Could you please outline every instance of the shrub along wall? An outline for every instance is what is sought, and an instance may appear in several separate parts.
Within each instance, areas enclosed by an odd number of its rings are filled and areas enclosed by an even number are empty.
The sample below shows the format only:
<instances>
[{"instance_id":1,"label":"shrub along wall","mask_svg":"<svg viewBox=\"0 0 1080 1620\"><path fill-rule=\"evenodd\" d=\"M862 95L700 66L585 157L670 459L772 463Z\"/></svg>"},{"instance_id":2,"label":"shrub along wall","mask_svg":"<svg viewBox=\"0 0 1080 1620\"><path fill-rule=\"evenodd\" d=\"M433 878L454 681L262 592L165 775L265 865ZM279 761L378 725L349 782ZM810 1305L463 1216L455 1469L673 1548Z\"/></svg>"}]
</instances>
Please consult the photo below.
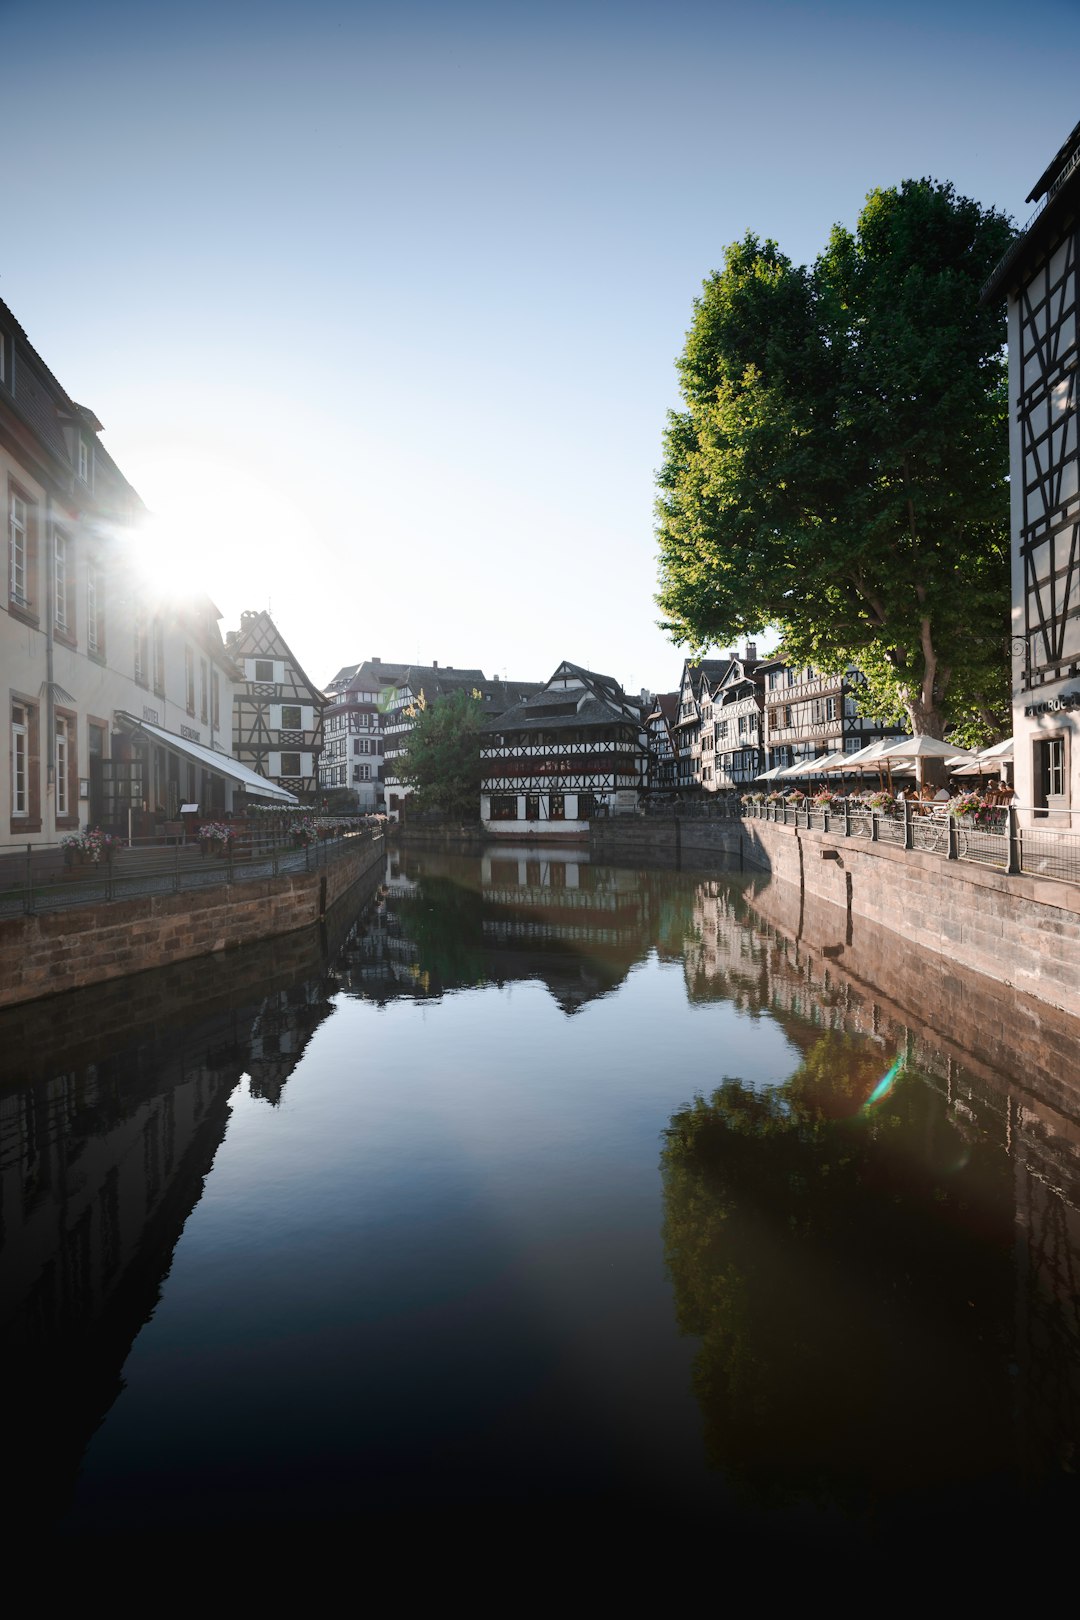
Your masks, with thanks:
<instances>
[{"instance_id":1,"label":"shrub along wall","mask_svg":"<svg viewBox=\"0 0 1080 1620\"><path fill-rule=\"evenodd\" d=\"M327 910L367 873L384 861L384 841L380 838L361 843L315 871L172 894L143 896L62 911L0 920L0 1006L47 996L307 928L325 917Z\"/></svg>"},{"instance_id":2,"label":"shrub along wall","mask_svg":"<svg viewBox=\"0 0 1080 1620\"><path fill-rule=\"evenodd\" d=\"M888 844L874 844L768 822L646 817L595 823L590 843L595 856L624 860L660 851L698 864L710 855L733 856L812 897L838 907L849 919L861 918L902 936L910 952L945 958L1080 1017L1080 887L1002 872Z\"/></svg>"}]
</instances>

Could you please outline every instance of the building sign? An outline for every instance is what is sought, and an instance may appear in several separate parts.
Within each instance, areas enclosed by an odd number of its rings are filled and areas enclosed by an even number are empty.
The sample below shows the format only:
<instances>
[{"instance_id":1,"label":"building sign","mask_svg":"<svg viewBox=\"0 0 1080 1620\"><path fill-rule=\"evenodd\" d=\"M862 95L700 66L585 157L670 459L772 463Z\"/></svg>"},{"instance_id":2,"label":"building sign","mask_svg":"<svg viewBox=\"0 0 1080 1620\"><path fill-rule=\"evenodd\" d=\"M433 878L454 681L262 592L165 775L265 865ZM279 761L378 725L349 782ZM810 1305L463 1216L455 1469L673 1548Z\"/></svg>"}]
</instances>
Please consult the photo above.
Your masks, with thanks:
<instances>
[{"instance_id":1,"label":"building sign","mask_svg":"<svg viewBox=\"0 0 1080 1620\"><path fill-rule=\"evenodd\" d=\"M201 742L201 734L199 730L189 727L186 725L180 725L180 735L196 743Z\"/></svg>"},{"instance_id":2,"label":"building sign","mask_svg":"<svg viewBox=\"0 0 1080 1620\"><path fill-rule=\"evenodd\" d=\"M1074 711L1080 709L1080 689L1062 694L1058 697L1042 702L1026 706L1024 710L1025 717L1035 717L1040 715Z\"/></svg>"},{"instance_id":3,"label":"building sign","mask_svg":"<svg viewBox=\"0 0 1080 1620\"><path fill-rule=\"evenodd\" d=\"M144 705L143 712L143 719L148 722L155 724L159 724L159 714L157 710L151 707Z\"/></svg>"}]
</instances>

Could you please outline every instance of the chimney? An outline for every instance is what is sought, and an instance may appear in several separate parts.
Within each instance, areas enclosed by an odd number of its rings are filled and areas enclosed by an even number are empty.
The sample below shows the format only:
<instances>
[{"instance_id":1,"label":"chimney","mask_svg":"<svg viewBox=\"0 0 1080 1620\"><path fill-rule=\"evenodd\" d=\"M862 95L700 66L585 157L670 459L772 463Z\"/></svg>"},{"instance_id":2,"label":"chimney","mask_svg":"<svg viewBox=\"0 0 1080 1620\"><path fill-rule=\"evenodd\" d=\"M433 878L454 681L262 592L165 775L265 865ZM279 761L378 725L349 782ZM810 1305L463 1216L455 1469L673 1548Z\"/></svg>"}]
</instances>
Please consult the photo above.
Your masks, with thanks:
<instances>
[{"instance_id":1,"label":"chimney","mask_svg":"<svg viewBox=\"0 0 1080 1620\"><path fill-rule=\"evenodd\" d=\"M745 655L745 660L754 662L757 658L757 647L756 642L747 640L746 644Z\"/></svg>"},{"instance_id":2,"label":"chimney","mask_svg":"<svg viewBox=\"0 0 1080 1620\"><path fill-rule=\"evenodd\" d=\"M437 660L433 660L432 664L432 668L437 670L439 666Z\"/></svg>"},{"instance_id":3,"label":"chimney","mask_svg":"<svg viewBox=\"0 0 1080 1620\"><path fill-rule=\"evenodd\" d=\"M372 656L370 660L372 665L378 665L382 662L379 656Z\"/></svg>"}]
</instances>

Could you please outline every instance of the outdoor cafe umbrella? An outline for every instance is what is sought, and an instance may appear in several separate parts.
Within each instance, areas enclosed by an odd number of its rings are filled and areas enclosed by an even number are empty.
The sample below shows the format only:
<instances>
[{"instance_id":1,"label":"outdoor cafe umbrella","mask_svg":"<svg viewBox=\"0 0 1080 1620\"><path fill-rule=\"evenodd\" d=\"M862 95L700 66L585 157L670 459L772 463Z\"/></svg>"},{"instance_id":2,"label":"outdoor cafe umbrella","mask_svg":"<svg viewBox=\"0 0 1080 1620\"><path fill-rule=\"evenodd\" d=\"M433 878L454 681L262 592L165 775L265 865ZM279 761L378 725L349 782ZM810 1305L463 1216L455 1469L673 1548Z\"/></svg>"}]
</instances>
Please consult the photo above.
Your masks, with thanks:
<instances>
[{"instance_id":1,"label":"outdoor cafe umbrella","mask_svg":"<svg viewBox=\"0 0 1080 1620\"><path fill-rule=\"evenodd\" d=\"M790 777L810 777L821 773L828 769L837 768L832 762L838 761L842 762L845 756L841 753L831 752L827 754L800 761L793 766L786 769L783 774Z\"/></svg>"},{"instance_id":2,"label":"outdoor cafe umbrella","mask_svg":"<svg viewBox=\"0 0 1080 1620\"><path fill-rule=\"evenodd\" d=\"M754 781L765 781L774 779L783 773L785 767L779 766L775 766L768 770L760 772L755 776Z\"/></svg>"},{"instance_id":3,"label":"outdoor cafe umbrella","mask_svg":"<svg viewBox=\"0 0 1080 1620\"><path fill-rule=\"evenodd\" d=\"M947 761L947 766L957 775L963 776L988 774L993 775L998 773L1003 765L1013 763L1014 753L1013 738L1009 737L998 743L980 751L975 760L970 761L960 756L955 756Z\"/></svg>"},{"instance_id":4,"label":"outdoor cafe umbrella","mask_svg":"<svg viewBox=\"0 0 1080 1620\"><path fill-rule=\"evenodd\" d=\"M916 763L919 786L924 785L924 761L929 758L941 760L958 759L970 762L978 756L971 750L958 749L955 744L946 742L928 735L919 735L902 741L884 749L880 757L890 768L893 762Z\"/></svg>"},{"instance_id":5,"label":"outdoor cafe umbrella","mask_svg":"<svg viewBox=\"0 0 1080 1620\"><path fill-rule=\"evenodd\" d=\"M828 772L855 769L861 774L867 766L876 765L880 781L882 774L879 762L886 751L893 746L896 739L878 738L861 749L849 754L837 756L835 763L825 763L821 767ZM887 766L889 780L891 785L891 768Z\"/></svg>"}]
</instances>

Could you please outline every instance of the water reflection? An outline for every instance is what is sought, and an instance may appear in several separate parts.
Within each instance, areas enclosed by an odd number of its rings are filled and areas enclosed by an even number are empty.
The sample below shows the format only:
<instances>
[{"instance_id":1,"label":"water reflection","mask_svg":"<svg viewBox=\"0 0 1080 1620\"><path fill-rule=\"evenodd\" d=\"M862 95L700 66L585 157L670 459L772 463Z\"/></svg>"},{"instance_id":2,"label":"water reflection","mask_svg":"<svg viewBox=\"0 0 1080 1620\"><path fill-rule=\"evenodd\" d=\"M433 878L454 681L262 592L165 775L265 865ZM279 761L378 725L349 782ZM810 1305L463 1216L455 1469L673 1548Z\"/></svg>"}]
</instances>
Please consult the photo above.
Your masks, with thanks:
<instances>
[{"instance_id":1,"label":"water reflection","mask_svg":"<svg viewBox=\"0 0 1080 1620\"><path fill-rule=\"evenodd\" d=\"M0 1363L7 1389L20 1391L5 1424L6 1457L20 1488L20 1506L39 1524L62 1506L85 1440L121 1390L120 1369L134 1337L154 1310L177 1238L199 1199L228 1125L231 1097L243 1076L250 1075L250 1094L276 1105L313 1032L331 1011L327 962L331 939L317 929L221 960L205 959L10 1011L0 1016ZM329 922L340 943L344 919L340 912Z\"/></svg>"},{"instance_id":2,"label":"water reflection","mask_svg":"<svg viewBox=\"0 0 1080 1620\"><path fill-rule=\"evenodd\" d=\"M60 1513L90 1434L114 1406L85 1460L78 1525L182 1513L224 1523L263 1513L282 1522L332 1511L435 1512L450 1489L459 1510L560 1502L738 1524L879 1529L899 1517L1048 1500L1074 1477L1080 1433L1080 1129L1069 1089L1069 1030L1055 1025L1040 1068L1029 1007L1004 1058L1009 1005L995 992L994 1060L970 1053L835 958L831 918L784 927L783 898L753 875L600 868L580 852L500 848L477 860L403 850L366 908L337 918L332 940L310 936L0 1018L0 1313L8 1387L22 1396L9 1426L9 1459L39 1519ZM975 981L963 986L973 1028L984 1018ZM439 1358L424 1354L430 1335L403 1325L438 1322ZM217 1361L199 1337L222 1333Z\"/></svg>"}]
</instances>

